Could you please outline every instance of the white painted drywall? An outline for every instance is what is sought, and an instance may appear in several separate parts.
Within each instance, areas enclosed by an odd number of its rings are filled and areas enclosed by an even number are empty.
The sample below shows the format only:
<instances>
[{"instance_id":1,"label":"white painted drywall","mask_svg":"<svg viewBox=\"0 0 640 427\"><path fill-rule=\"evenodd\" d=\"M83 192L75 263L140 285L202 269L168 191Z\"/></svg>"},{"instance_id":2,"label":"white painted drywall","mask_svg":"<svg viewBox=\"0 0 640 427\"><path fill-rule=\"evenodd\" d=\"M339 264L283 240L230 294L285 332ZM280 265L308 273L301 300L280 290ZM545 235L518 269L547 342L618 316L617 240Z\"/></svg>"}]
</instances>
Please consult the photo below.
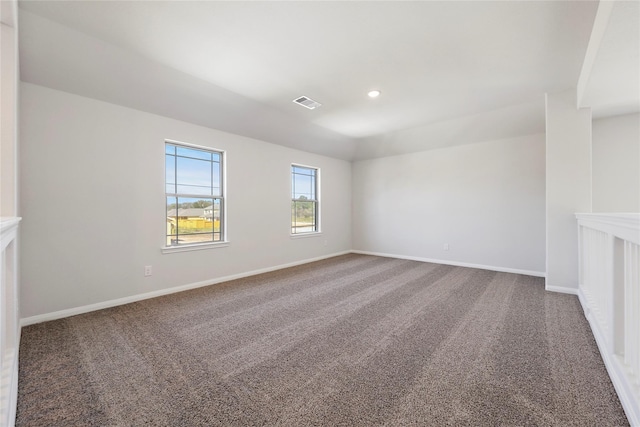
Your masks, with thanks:
<instances>
[{"instance_id":1,"label":"white painted drywall","mask_svg":"<svg viewBox=\"0 0 640 427\"><path fill-rule=\"evenodd\" d=\"M544 96L540 95L528 102L447 120L429 123L424 125L371 136L364 138L358 139L354 159L360 160L404 154L473 143L492 141L542 133L545 131L545 113Z\"/></svg>"},{"instance_id":2,"label":"white painted drywall","mask_svg":"<svg viewBox=\"0 0 640 427\"><path fill-rule=\"evenodd\" d=\"M0 39L1 47L1 57L0 64L1 70L0 93L2 93L0 108L0 177L0 217L13 217L17 215L17 192L16 147L17 135L16 131L17 125L18 70L17 51L17 28L4 22L4 20L13 22L13 16L8 14L12 13L11 7L16 8L15 2L2 2L3 17L3 21L0 26L1 35Z\"/></svg>"},{"instance_id":3,"label":"white painted drywall","mask_svg":"<svg viewBox=\"0 0 640 427\"><path fill-rule=\"evenodd\" d=\"M23 82L21 89L21 156L20 161L22 228L22 317L29 317L304 260L349 250L351 246L351 167L349 162L295 150ZM227 155L228 247L163 255L160 250L165 238L164 139L171 139L225 150ZM290 166L293 162L322 168L322 233L319 237L296 239L290 238ZM143 277L144 265L153 265L152 277Z\"/></svg>"},{"instance_id":4,"label":"white painted drywall","mask_svg":"<svg viewBox=\"0 0 640 427\"><path fill-rule=\"evenodd\" d=\"M376 159L358 161L353 163L353 242L355 250L479 265L543 273L545 269L545 207L545 169L544 134L439 149ZM449 244L449 251L443 249L445 244Z\"/></svg>"},{"instance_id":5,"label":"white painted drywall","mask_svg":"<svg viewBox=\"0 0 640 427\"><path fill-rule=\"evenodd\" d=\"M547 266L546 289L571 292L578 289L578 248L577 223L574 214L578 212L591 212L591 109L576 109L576 90L570 90L564 92L546 95L546 262Z\"/></svg>"},{"instance_id":6,"label":"white painted drywall","mask_svg":"<svg viewBox=\"0 0 640 427\"><path fill-rule=\"evenodd\" d=\"M578 106L591 108L593 118L600 118L640 112L640 2L622 0L598 1L598 6L578 83Z\"/></svg>"},{"instance_id":7,"label":"white painted drywall","mask_svg":"<svg viewBox=\"0 0 640 427\"><path fill-rule=\"evenodd\" d=\"M20 276L17 268L19 261L19 213L17 209L18 191L17 168L17 144L19 80L17 0L0 1L0 165L0 347L0 364L2 371L0 379L0 425L11 427L15 425L18 391L18 371L20 335L20 314L19 309L20 287Z\"/></svg>"},{"instance_id":8,"label":"white painted drywall","mask_svg":"<svg viewBox=\"0 0 640 427\"><path fill-rule=\"evenodd\" d=\"M640 114L630 114L594 120L592 124L592 137L593 199L593 212L640 212Z\"/></svg>"},{"instance_id":9,"label":"white painted drywall","mask_svg":"<svg viewBox=\"0 0 640 427\"><path fill-rule=\"evenodd\" d=\"M294 107L295 114L290 114L201 79L172 67L139 54L135 50L112 44L31 13L21 7L20 12L20 59L22 81L44 86L192 123L311 152L347 159L351 158L355 143L352 139L295 116L302 110L309 111L289 101L300 94L297 89L285 99L286 109ZM219 66L221 60L210 51L204 56ZM243 68L235 61L231 68L240 73ZM194 47L184 44L182 51Z\"/></svg>"}]
</instances>

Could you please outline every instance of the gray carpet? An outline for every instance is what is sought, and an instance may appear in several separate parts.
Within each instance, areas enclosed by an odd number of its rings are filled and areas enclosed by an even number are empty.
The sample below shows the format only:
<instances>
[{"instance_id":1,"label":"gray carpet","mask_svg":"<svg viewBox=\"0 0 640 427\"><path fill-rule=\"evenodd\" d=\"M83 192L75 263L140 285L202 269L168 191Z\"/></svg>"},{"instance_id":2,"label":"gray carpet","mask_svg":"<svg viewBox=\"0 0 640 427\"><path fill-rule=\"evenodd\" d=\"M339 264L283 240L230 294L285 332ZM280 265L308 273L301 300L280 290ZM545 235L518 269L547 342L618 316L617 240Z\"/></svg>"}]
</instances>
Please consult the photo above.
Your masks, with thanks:
<instances>
[{"instance_id":1,"label":"gray carpet","mask_svg":"<svg viewBox=\"0 0 640 427\"><path fill-rule=\"evenodd\" d=\"M266 274L24 328L21 343L17 426L324 426L385 425L389 426L500 425L535 426L613 426L628 425L576 296L544 292L543 279L513 274L351 254Z\"/></svg>"}]
</instances>

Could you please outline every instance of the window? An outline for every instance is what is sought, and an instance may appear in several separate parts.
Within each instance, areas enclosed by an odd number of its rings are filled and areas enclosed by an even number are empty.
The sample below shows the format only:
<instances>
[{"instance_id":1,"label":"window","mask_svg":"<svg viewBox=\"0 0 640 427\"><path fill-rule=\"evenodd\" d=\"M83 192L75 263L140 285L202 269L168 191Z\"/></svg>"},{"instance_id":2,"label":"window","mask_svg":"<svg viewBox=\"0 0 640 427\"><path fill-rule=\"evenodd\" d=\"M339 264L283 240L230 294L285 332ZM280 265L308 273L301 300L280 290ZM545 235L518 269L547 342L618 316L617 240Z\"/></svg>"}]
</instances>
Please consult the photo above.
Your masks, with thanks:
<instances>
[{"instance_id":1,"label":"window","mask_svg":"<svg viewBox=\"0 0 640 427\"><path fill-rule=\"evenodd\" d=\"M291 209L292 215L291 234L299 234L319 231L319 212L318 179L319 169L296 165L292 165L292 196Z\"/></svg>"},{"instance_id":2,"label":"window","mask_svg":"<svg viewBox=\"0 0 640 427\"><path fill-rule=\"evenodd\" d=\"M166 215L167 219L166 230L166 246L173 246L220 242L224 240L224 233L223 156L222 152L201 148L192 147L166 141L165 147Z\"/></svg>"}]
</instances>

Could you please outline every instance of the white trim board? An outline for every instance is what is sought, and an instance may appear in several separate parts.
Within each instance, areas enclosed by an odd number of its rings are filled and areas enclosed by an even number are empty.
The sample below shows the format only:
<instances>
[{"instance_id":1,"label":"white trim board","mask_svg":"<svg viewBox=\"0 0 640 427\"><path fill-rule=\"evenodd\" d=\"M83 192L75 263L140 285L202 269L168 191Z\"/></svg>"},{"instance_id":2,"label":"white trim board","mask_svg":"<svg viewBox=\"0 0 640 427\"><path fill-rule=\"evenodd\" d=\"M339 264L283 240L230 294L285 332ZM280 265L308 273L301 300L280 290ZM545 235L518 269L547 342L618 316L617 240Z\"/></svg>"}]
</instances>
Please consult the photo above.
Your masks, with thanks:
<instances>
[{"instance_id":1,"label":"white trim board","mask_svg":"<svg viewBox=\"0 0 640 427\"><path fill-rule=\"evenodd\" d=\"M526 275L538 277L546 277L546 273L543 272L492 266L454 261L427 258L392 254L356 250L352 250L351 253L401 259L440 264L480 269L493 271L510 273Z\"/></svg>"},{"instance_id":2,"label":"white trim board","mask_svg":"<svg viewBox=\"0 0 640 427\"><path fill-rule=\"evenodd\" d=\"M187 284L150 292L73 308L58 311L24 318L20 320L20 327L73 316L99 310L184 291L269 272L295 266L350 253L403 259L472 268L540 277L545 277L545 273L541 272L483 265L451 261L373 252L354 250L350 250L275 266L250 271L208 280ZM567 288L546 287L551 291L569 293L577 293L577 291Z\"/></svg>"},{"instance_id":3,"label":"white trim board","mask_svg":"<svg viewBox=\"0 0 640 427\"><path fill-rule=\"evenodd\" d=\"M546 285L545 288L546 291L576 295L580 294L579 293L577 288L560 286Z\"/></svg>"},{"instance_id":4,"label":"white trim board","mask_svg":"<svg viewBox=\"0 0 640 427\"><path fill-rule=\"evenodd\" d=\"M349 250L313 258L255 270L198 282L182 285L160 290L106 301L88 305L43 314L20 319L20 327L73 316L103 309L117 306L184 291L212 285L233 280L247 277L317 261L350 253Z\"/></svg>"}]
</instances>

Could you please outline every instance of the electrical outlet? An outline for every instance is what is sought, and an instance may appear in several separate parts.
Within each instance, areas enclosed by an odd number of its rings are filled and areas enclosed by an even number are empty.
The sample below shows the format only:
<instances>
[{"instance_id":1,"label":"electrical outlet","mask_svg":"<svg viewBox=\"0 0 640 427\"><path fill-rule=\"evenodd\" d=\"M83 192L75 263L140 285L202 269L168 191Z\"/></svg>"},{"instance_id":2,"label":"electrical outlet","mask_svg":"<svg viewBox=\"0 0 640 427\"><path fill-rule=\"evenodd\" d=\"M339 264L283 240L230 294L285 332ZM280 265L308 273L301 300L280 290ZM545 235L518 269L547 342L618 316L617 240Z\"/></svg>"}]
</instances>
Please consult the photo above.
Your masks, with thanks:
<instances>
[{"instance_id":1,"label":"electrical outlet","mask_svg":"<svg viewBox=\"0 0 640 427\"><path fill-rule=\"evenodd\" d=\"M446 251L450 250L449 249L449 244L447 243L445 243L443 249Z\"/></svg>"},{"instance_id":2,"label":"electrical outlet","mask_svg":"<svg viewBox=\"0 0 640 427\"><path fill-rule=\"evenodd\" d=\"M144 267L144 276L147 277L152 275L152 266L150 265Z\"/></svg>"}]
</instances>

